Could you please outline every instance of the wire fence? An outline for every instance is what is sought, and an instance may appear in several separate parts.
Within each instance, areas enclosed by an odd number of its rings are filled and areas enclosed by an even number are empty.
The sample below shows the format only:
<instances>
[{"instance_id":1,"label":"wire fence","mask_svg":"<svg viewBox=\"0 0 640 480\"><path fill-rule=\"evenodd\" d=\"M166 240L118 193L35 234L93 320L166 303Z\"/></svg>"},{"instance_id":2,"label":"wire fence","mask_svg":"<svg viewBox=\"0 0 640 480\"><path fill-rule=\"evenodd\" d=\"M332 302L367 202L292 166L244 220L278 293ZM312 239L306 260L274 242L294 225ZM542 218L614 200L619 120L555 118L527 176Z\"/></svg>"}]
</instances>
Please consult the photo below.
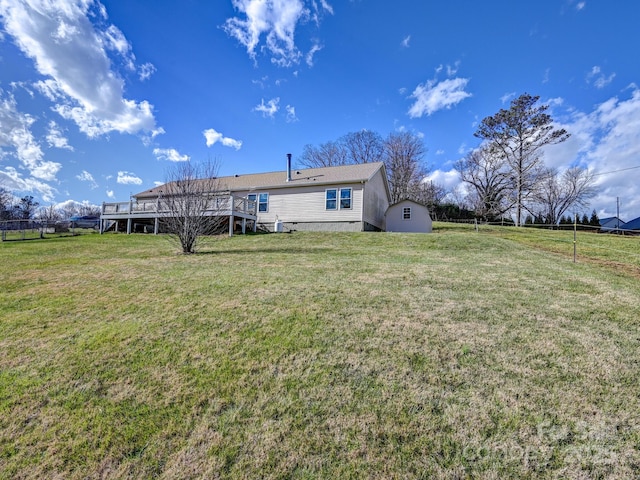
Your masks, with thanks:
<instances>
[{"instance_id":1,"label":"wire fence","mask_svg":"<svg viewBox=\"0 0 640 480\"><path fill-rule=\"evenodd\" d=\"M95 228L81 228L70 221L57 221L25 220L8 220L6 221L0 221L0 238L2 242L13 241L31 240L58 237L73 236L90 233L96 233Z\"/></svg>"},{"instance_id":2,"label":"wire fence","mask_svg":"<svg viewBox=\"0 0 640 480\"><path fill-rule=\"evenodd\" d=\"M600 227L596 226L576 223L572 224L551 225L545 224L529 224L517 227L499 222L479 222L475 219L454 221L448 223L469 224L478 232L490 234L517 241L537 248L572 257L575 262L586 261L609 265L630 272L636 276L640 276L640 230L624 229L611 229L603 231Z\"/></svg>"}]
</instances>

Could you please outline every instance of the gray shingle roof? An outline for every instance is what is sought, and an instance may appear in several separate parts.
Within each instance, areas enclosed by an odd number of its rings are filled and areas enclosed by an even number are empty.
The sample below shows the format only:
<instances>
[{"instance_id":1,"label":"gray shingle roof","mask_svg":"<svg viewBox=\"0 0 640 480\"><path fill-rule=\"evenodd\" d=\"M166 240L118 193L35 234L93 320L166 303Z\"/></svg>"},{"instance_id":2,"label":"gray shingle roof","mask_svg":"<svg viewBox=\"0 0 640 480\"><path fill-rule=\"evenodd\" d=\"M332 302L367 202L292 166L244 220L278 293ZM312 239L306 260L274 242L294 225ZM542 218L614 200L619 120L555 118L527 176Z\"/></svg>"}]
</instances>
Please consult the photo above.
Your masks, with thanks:
<instances>
[{"instance_id":1,"label":"gray shingle roof","mask_svg":"<svg viewBox=\"0 0 640 480\"><path fill-rule=\"evenodd\" d=\"M338 184L363 182L372 178L379 169L383 168L383 162L330 167L301 169L292 169L290 182L286 182L287 172L285 171L239 175L221 177L217 179L220 190L233 192L238 191L265 189L288 188L307 185ZM156 197L162 191L167 191L171 188L166 184L143 191L133 196L137 198Z\"/></svg>"}]
</instances>

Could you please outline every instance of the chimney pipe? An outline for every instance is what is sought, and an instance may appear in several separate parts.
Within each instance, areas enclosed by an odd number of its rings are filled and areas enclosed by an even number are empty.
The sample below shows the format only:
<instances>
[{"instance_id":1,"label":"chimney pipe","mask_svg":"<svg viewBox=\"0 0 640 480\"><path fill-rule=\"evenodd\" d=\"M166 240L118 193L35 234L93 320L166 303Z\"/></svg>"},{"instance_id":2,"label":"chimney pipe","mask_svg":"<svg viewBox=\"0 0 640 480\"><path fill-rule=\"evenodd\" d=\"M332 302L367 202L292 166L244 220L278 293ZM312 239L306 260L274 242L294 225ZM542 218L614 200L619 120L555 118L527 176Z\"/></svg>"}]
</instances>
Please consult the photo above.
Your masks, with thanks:
<instances>
[{"instance_id":1,"label":"chimney pipe","mask_svg":"<svg viewBox=\"0 0 640 480\"><path fill-rule=\"evenodd\" d=\"M289 153L287 155L287 177L286 181L289 182L291 181L291 159L292 155L293 154Z\"/></svg>"}]
</instances>

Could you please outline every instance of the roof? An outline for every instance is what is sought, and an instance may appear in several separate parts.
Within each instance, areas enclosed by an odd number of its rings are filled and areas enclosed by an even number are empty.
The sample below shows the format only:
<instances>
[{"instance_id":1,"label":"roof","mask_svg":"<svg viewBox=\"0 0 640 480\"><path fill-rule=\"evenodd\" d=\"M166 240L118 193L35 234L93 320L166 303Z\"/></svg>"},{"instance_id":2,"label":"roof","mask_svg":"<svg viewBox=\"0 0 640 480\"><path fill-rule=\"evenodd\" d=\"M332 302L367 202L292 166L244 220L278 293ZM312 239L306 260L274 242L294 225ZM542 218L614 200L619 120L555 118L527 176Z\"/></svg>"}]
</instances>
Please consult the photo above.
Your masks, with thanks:
<instances>
[{"instance_id":1,"label":"roof","mask_svg":"<svg viewBox=\"0 0 640 480\"><path fill-rule=\"evenodd\" d=\"M623 221L617 217L609 217L600 219L599 220L600 225L603 226L610 224L608 223L613 223L614 225L619 224L620 228L621 227L627 223Z\"/></svg>"},{"instance_id":2,"label":"roof","mask_svg":"<svg viewBox=\"0 0 640 480\"><path fill-rule=\"evenodd\" d=\"M619 228L626 230L640 230L640 217L639 217L627 222L622 226Z\"/></svg>"},{"instance_id":3,"label":"roof","mask_svg":"<svg viewBox=\"0 0 640 480\"><path fill-rule=\"evenodd\" d=\"M274 172L238 175L221 177L217 179L219 190L232 192L240 191L266 189L289 188L310 185L327 185L365 182L371 179L385 165L381 162L318 168L298 169L291 169L291 181L287 182L287 170ZM139 193L133 197L154 197L169 189L164 184Z\"/></svg>"},{"instance_id":4,"label":"roof","mask_svg":"<svg viewBox=\"0 0 640 480\"><path fill-rule=\"evenodd\" d=\"M389 209L390 208L405 202L409 202L425 208L428 209L428 207L422 203L409 198L405 198L401 200L399 200L399 201L389 205Z\"/></svg>"}]
</instances>

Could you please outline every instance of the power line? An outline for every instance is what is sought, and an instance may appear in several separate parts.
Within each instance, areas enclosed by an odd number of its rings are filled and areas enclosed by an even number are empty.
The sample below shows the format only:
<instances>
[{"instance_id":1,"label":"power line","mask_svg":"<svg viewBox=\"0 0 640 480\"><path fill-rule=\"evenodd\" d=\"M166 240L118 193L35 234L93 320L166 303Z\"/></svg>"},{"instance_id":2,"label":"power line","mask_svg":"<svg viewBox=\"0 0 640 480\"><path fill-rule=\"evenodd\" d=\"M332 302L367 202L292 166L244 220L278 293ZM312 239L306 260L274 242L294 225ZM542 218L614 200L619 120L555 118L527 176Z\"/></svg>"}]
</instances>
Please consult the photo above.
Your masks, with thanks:
<instances>
[{"instance_id":1,"label":"power line","mask_svg":"<svg viewBox=\"0 0 640 480\"><path fill-rule=\"evenodd\" d=\"M611 174L626 171L640 168L640 164L639 166L630 167L613 171L598 173L594 173L593 176L597 176Z\"/></svg>"}]
</instances>

